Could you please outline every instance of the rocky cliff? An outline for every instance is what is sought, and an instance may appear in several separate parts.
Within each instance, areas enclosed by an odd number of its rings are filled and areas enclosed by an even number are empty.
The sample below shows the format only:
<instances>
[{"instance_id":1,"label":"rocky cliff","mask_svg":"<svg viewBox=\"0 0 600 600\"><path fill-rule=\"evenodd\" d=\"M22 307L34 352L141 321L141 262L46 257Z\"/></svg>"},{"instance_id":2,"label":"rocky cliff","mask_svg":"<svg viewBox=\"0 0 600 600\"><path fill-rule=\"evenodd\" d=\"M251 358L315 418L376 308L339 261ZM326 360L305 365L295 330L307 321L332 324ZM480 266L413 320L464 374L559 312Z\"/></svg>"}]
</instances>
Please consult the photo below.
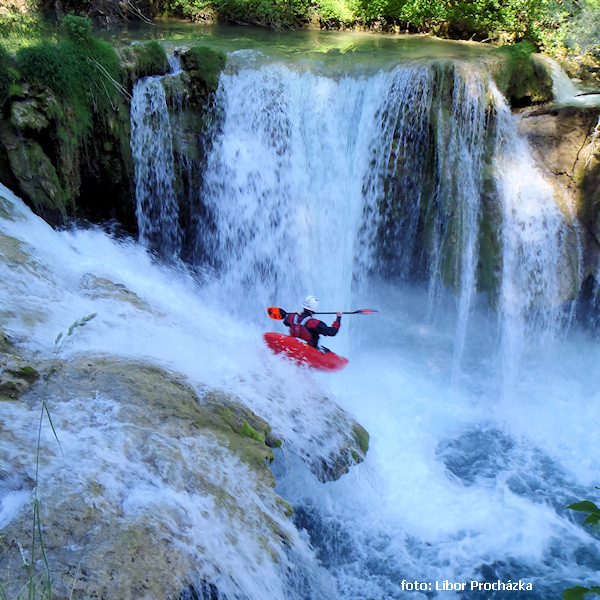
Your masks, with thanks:
<instances>
[{"instance_id":1,"label":"rocky cliff","mask_svg":"<svg viewBox=\"0 0 600 600\"><path fill-rule=\"evenodd\" d=\"M556 190L556 197L561 199L581 233L581 277L583 282L580 292L581 300L589 300L596 292L600 251L600 156L597 139L600 108L570 106L564 107L551 106L543 108L525 110L520 121L520 129L526 136L534 151L538 162L548 175Z\"/></svg>"}]
</instances>

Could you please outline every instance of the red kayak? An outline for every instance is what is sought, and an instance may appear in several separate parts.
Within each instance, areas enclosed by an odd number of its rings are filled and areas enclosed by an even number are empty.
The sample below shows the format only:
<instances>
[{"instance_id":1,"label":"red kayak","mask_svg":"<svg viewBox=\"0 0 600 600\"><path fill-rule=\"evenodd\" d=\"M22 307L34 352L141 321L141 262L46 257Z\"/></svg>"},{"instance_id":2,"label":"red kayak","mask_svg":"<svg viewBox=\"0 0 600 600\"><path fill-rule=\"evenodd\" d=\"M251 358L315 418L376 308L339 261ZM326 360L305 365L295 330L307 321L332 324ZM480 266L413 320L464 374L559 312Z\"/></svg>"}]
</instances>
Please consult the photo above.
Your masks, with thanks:
<instances>
[{"instance_id":1,"label":"red kayak","mask_svg":"<svg viewBox=\"0 0 600 600\"><path fill-rule=\"evenodd\" d=\"M305 364L318 370L329 371L338 371L343 369L348 364L349 360L330 351L328 352L322 352L303 341L286 334L271 332L267 332L263 336L268 347L276 354L284 354L299 364Z\"/></svg>"}]
</instances>

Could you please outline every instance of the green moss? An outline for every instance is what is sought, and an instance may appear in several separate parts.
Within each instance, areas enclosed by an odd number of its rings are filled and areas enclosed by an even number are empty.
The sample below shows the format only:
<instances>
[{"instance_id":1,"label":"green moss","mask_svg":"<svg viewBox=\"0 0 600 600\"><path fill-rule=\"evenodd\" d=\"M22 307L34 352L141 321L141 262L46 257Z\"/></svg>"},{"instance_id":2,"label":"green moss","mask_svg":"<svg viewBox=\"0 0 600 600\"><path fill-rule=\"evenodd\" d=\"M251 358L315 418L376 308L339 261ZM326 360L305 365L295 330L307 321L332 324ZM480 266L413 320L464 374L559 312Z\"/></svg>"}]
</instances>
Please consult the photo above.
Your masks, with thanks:
<instances>
[{"instance_id":1,"label":"green moss","mask_svg":"<svg viewBox=\"0 0 600 600\"><path fill-rule=\"evenodd\" d=\"M369 447L370 435L360 424L356 423L353 427L353 435L356 442L359 448L363 454L367 453ZM358 459L357 462L361 462Z\"/></svg>"},{"instance_id":2,"label":"green moss","mask_svg":"<svg viewBox=\"0 0 600 600\"><path fill-rule=\"evenodd\" d=\"M4 46L0 43L0 107L11 94L11 88L18 79L19 75L15 68L14 60Z\"/></svg>"},{"instance_id":3,"label":"green moss","mask_svg":"<svg viewBox=\"0 0 600 600\"><path fill-rule=\"evenodd\" d=\"M12 98L13 97L17 97L22 95L23 93L23 88L21 84L17 83L13 84L11 84L8 89L8 96Z\"/></svg>"},{"instance_id":4,"label":"green moss","mask_svg":"<svg viewBox=\"0 0 600 600\"><path fill-rule=\"evenodd\" d=\"M508 99L514 107L524 106L545 101L552 99L552 79L545 67L534 59L535 47L530 42L521 42L516 44L503 46L492 53L488 62L492 76L499 88Z\"/></svg>"},{"instance_id":5,"label":"green moss","mask_svg":"<svg viewBox=\"0 0 600 600\"><path fill-rule=\"evenodd\" d=\"M135 43L130 46L119 50L119 56L121 68L121 82L124 87L131 91L137 80L143 77L158 75L163 75L167 72L169 67L167 55L162 45L156 41L145 43Z\"/></svg>"},{"instance_id":6,"label":"green moss","mask_svg":"<svg viewBox=\"0 0 600 600\"><path fill-rule=\"evenodd\" d=\"M112 46L92 37L87 20L79 17L67 16L64 21L63 38L57 43L45 41L30 47L21 48L17 53L16 57L19 69L25 80L45 86L52 90L61 101L69 106L68 129L77 137L84 139L91 133L94 113L102 114L114 110L114 103L118 100L119 94L112 80L118 81L120 77L118 58Z\"/></svg>"},{"instance_id":7,"label":"green moss","mask_svg":"<svg viewBox=\"0 0 600 600\"><path fill-rule=\"evenodd\" d=\"M156 41L152 41L144 44L134 44L133 49L136 56L136 66L140 76L153 75L161 75L166 73L168 69L168 59L164 48Z\"/></svg>"},{"instance_id":8,"label":"green moss","mask_svg":"<svg viewBox=\"0 0 600 600\"><path fill-rule=\"evenodd\" d=\"M34 368L28 365L26 365L19 369L17 375L23 378L28 381L32 381L37 380L40 376L39 372Z\"/></svg>"},{"instance_id":9,"label":"green moss","mask_svg":"<svg viewBox=\"0 0 600 600\"><path fill-rule=\"evenodd\" d=\"M226 57L224 53L201 46L193 46L181 55L181 64L186 73L186 77L190 93L190 100L191 102L202 106L206 104L212 94L217 90L218 86L220 73L226 65Z\"/></svg>"},{"instance_id":10,"label":"green moss","mask_svg":"<svg viewBox=\"0 0 600 600\"><path fill-rule=\"evenodd\" d=\"M260 434L244 420L241 427L238 432L239 434L265 444L265 433Z\"/></svg>"}]
</instances>

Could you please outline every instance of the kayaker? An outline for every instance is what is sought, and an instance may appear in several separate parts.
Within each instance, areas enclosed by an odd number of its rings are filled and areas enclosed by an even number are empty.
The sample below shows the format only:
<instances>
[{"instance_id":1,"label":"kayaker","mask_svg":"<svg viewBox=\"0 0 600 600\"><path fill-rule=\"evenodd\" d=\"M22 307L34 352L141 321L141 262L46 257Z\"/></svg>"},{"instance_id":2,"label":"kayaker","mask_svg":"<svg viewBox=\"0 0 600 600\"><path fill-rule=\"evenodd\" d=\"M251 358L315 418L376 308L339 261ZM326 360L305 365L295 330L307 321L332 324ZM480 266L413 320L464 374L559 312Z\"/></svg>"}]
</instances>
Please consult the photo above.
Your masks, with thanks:
<instances>
[{"instance_id":1,"label":"kayaker","mask_svg":"<svg viewBox=\"0 0 600 600\"><path fill-rule=\"evenodd\" d=\"M313 295L307 295L302 302L302 309L295 313L288 313L283 320L284 325L290 328L290 335L301 339L307 342L312 346L328 353L329 349L318 347L319 338L321 335L328 336L335 336L339 330L341 325L341 321L342 311L336 311L336 318L332 325L328 326L322 321L312 316L317 311L319 303L317 298Z\"/></svg>"}]
</instances>

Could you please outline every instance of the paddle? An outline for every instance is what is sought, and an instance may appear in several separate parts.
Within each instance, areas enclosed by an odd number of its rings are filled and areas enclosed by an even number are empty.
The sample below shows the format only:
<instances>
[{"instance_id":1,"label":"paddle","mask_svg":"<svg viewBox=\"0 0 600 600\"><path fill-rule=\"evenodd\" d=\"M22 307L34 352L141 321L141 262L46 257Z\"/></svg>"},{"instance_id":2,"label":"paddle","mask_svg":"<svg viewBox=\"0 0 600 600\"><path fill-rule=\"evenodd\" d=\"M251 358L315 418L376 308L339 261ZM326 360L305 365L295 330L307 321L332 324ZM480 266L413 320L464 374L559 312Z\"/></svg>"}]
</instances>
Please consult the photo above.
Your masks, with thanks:
<instances>
[{"instance_id":1,"label":"paddle","mask_svg":"<svg viewBox=\"0 0 600 600\"><path fill-rule=\"evenodd\" d=\"M284 310L280 308L276 307L269 307L267 311L270 318L278 320L284 319L288 313ZM341 314L360 314L367 315L378 314L378 311L374 309L359 309L359 310L347 312L345 311ZM332 315L337 313L335 312L316 312L312 314L325 315Z\"/></svg>"}]
</instances>

